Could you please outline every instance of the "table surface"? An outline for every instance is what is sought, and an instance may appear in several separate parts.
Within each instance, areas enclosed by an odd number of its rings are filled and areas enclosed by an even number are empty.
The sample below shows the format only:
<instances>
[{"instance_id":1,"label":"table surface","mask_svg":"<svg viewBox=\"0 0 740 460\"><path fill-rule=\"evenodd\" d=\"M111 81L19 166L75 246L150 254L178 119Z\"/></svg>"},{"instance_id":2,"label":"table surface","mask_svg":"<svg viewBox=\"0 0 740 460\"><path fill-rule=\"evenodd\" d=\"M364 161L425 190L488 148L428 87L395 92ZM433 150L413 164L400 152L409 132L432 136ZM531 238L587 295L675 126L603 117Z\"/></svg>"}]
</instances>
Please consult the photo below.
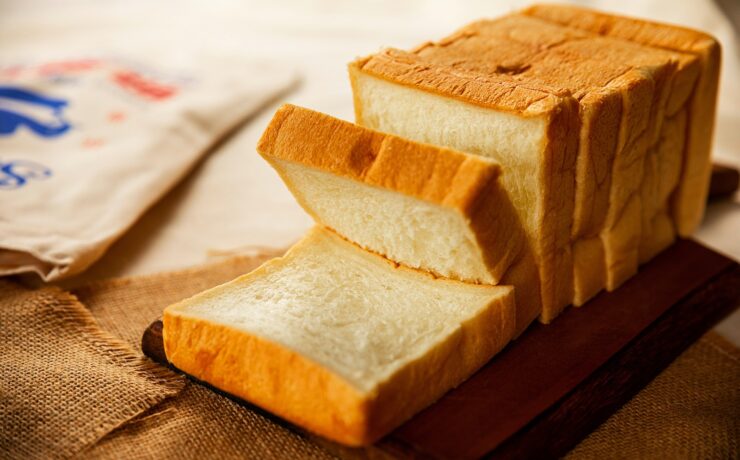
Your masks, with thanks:
<instances>
[{"instance_id":1,"label":"table surface","mask_svg":"<svg viewBox=\"0 0 740 460\"><path fill-rule=\"evenodd\" d=\"M285 72L296 72L301 80L294 90L254 117L211 154L192 174L157 204L86 273L64 283L69 286L95 279L151 273L196 265L217 257L258 250L262 247L285 247L299 238L312 223L308 216L301 210L277 176L255 152L255 143L278 104L288 101L350 120L354 116L345 63L386 46L406 48L427 40L441 37L473 19L496 16L531 3L526 1L463 1L445 4L432 0L380 0L367 3L330 1L213 2L197 3L188 1L168 2L71 0L61 9L52 1L30 2L5 0L0 5L0 60L25 60L37 56L119 53L146 58L174 57L192 59L205 56L233 59L234 65L245 59L263 59L285 66ZM728 18L712 0L676 2L670 0L636 1L578 1L582 5L699 28L715 34L723 44L723 70L714 156L716 160L740 167L740 55L738 39ZM740 260L740 196L711 204L695 239L727 255ZM736 313L717 327L721 333L740 346L740 313Z\"/></svg>"}]
</instances>

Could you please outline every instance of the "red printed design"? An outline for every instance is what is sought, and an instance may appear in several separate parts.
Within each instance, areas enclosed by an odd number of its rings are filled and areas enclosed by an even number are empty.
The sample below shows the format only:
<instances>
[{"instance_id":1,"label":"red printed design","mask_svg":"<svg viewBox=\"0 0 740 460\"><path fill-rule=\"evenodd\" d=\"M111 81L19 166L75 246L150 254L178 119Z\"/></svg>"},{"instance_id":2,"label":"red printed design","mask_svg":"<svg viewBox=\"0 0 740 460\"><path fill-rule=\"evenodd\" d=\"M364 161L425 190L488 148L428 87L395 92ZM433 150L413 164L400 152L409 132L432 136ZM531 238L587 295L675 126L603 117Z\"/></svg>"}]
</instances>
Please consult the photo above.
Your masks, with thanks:
<instances>
[{"instance_id":1,"label":"red printed design","mask_svg":"<svg viewBox=\"0 0 740 460\"><path fill-rule=\"evenodd\" d=\"M78 59L76 60L69 60L57 61L46 63L40 66L38 70L41 75L55 75L73 73L93 70L101 66L102 62L95 59Z\"/></svg>"},{"instance_id":2,"label":"red printed design","mask_svg":"<svg viewBox=\"0 0 740 460\"><path fill-rule=\"evenodd\" d=\"M150 79L148 79L133 71L119 71L112 75L113 81L123 88L133 91L140 95L156 101L166 100L176 94L178 88L159 83Z\"/></svg>"}]
</instances>

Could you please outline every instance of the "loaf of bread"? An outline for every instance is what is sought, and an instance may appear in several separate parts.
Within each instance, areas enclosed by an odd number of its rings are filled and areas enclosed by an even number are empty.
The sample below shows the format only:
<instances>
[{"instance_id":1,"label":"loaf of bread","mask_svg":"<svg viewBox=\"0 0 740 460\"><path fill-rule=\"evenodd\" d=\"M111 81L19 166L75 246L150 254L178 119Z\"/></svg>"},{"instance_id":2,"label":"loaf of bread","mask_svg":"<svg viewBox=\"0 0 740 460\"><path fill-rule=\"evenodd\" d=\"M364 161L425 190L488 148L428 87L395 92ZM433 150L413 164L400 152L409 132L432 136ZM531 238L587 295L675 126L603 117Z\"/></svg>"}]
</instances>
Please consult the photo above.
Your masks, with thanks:
<instances>
[{"instance_id":1,"label":"loaf of bread","mask_svg":"<svg viewBox=\"0 0 740 460\"><path fill-rule=\"evenodd\" d=\"M358 124L428 142L494 158L504 168L503 183L521 217L537 254L542 281L543 309L542 320L547 323L571 302L579 306L605 287L612 291L636 272L638 266L674 241L676 227L691 227L680 214L702 214L680 197L690 177L683 132L691 115L691 103L701 85L701 59L693 54L616 34L599 35L604 23L593 20L581 27L567 27L580 17L577 13L554 21L548 11L561 11L560 7L541 6L498 19L477 22L436 43L427 43L410 52L389 49L349 65ZM577 106L577 120L559 117L560 128L576 141L575 155L557 153L571 150L556 149L530 163L536 149L526 149L524 142L534 139L547 146L558 144L532 122L534 116L529 108L545 98L558 98ZM547 195L573 201L563 206L547 206ZM707 147L693 156L703 158L693 163L709 164ZM690 187L703 201L706 182ZM547 258L550 253L559 254L559 272ZM506 89L507 98L493 98L499 92L491 87ZM519 120L519 128L508 130L511 118ZM547 220L561 223L554 234ZM539 91L539 98L530 98L533 90ZM561 182L545 180L556 175ZM703 96L714 101L715 93ZM555 245L554 253L543 249Z\"/></svg>"},{"instance_id":2,"label":"loaf of bread","mask_svg":"<svg viewBox=\"0 0 740 460\"><path fill-rule=\"evenodd\" d=\"M283 257L268 262L253 272L167 308L164 313L164 345L168 360L181 370L220 389L247 400L313 432L350 446L372 443L471 375L511 339L515 325L515 309L512 288L439 279L423 272L401 267L351 244L327 230L317 227Z\"/></svg>"},{"instance_id":3,"label":"loaf of bread","mask_svg":"<svg viewBox=\"0 0 740 460\"><path fill-rule=\"evenodd\" d=\"M501 168L490 159L411 141L365 128L301 107L286 105L277 111L258 144L257 150L275 168L301 205L316 221L362 247L403 265L427 271L439 276L475 283L510 284L516 288L517 332L523 331L540 313L539 277L532 252L527 242L518 216L500 183Z\"/></svg>"}]
</instances>

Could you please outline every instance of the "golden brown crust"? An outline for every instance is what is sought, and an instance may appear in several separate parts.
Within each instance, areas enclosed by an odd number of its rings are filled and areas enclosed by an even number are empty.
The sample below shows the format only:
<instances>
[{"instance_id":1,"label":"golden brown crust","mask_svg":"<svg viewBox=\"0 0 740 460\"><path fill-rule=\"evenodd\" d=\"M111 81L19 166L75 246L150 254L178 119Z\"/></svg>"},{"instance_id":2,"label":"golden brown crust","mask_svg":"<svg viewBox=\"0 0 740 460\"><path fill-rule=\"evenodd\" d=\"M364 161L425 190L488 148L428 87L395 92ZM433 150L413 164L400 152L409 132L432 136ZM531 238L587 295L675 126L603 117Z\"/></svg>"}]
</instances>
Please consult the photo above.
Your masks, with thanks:
<instances>
[{"instance_id":1,"label":"golden brown crust","mask_svg":"<svg viewBox=\"0 0 740 460\"><path fill-rule=\"evenodd\" d=\"M179 369L226 392L249 401L283 418L330 439L350 445L364 444L366 434L368 402L363 395L334 374L294 352L269 341L226 326L181 314L169 308L163 316L165 349L169 361Z\"/></svg>"},{"instance_id":2,"label":"golden brown crust","mask_svg":"<svg viewBox=\"0 0 740 460\"><path fill-rule=\"evenodd\" d=\"M632 44L565 27L523 15L512 14L493 20L478 21L464 27L453 35L436 43L428 43L414 51L428 65L468 72L472 75L484 75L509 76L515 84L561 96L571 95L580 100L589 92L604 88L610 82L640 64L634 57L635 49L626 49ZM598 59L592 58L598 49ZM666 54L663 59L670 59Z\"/></svg>"},{"instance_id":3,"label":"golden brown crust","mask_svg":"<svg viewBox=\"0 0 740 460\"><path fill-rule=\"evenodd\" d=\"M531 248L526 243L524 230L514 207L497 179L499 167L483 158L417 143L352 125L329 116L294 106L285 106L276 113L257 149L275 168L292 191L298 202L318 222L331 228L305 199L304 191L294 185L279 161L290 161L400 193L413 196L456 209L466 221L475 239L487 271L486 278L464 278L468 282L498 282L512 265L523 265L518 271L528 273L527 284L515 284L521 287L517 305L522 314L518 316L519 330L524 328L541 312L541 301L532 296L533 292L539 294L539 277L532 274L534 262ZM434 267L416 267L445 277L460 278L457 274L437 272ZM356 241L361 247L367 243ZM387 222L392 227L396 222Z\"/></svg>"},{"instance_id":4,"label":"golden brown crust","mask_svg":"<svg viewBox=\"0 0 740 460\"><path fill-rule=\"evenodd\" d=\"M501 280L501 284L514 286L515 290L516 316L516 325L514 333L514 338L520 336L529 326L532 322L542 316L542 302L540 274L533 251L529 248L526 248L519 259L512 263Z\"/></svg>"},{"instance_id":5,"label":"golden brown crust","mask_svg":"<svg viewBox=\"0 0 740 460\"><path fill-rule=\"evenodd\" d=\"M561 104L561 100L570 96L553 88L535 84L528 85L513 79L509 75L488 74L462 69L454 69L449 66L428 61L417 54L394 49L386 49L374 55L360 59L350 64L350 72L359 71L396 83L453 98L479 106L517 114L523 116L540 116L553 110Z\"/></svg>"},{"instance_id":6,"label":"golden brown crust","mask_svg":"<svg viewBox=\"0 0 740 460\"><path fill-rule=\"evenodd\" d=\"M536 254L540 257L540 271L542 300L542 311L540 320L545 323L549 323L566 307L571 304L573 289L573 265L570 232L572 225L576 184L574 172L577 158L580 127L577 102L571 99L569 103L551 114L543 157L543 161L540 168L540 182L543 186L542 218L543 224Z\"/></svg>"},{"instance_id":7,"label":"golden brown crust","mask_svg":"<svg viewBox=\"0 0 740 460\"><path fill-rule=\"evenodd\" d=\"M592 91L581 100L581 124L576 176L576 191L573 226L570 236L574 239L596 235L605 219L609 204L609 190L611 186L613 161L617 151L619 127L622 121L623 113L621 92L606 89Z\"/></svg>"},{"instance_id":8,"label":"golden brown crust","mask_svg":"<svg viewBox=\"0 0 740 460\"><path fill-rule=\"evenodd\" d=\"M461 210L464 214L468 214L481 192L497 179L501 168L490 160L444 148L418 143L355 125L308 109L286 104L277 111L258 144L257 149L263 157L269 161L276 159L298 163L362 182L366 184L388 189L440 205Z\"/></svg>"},{"instance_id":9,"label":"golden brown crust","mask_svg":"<svg viewBox=\"0 0 740 460\"><path fill-rule=\"evenodd\" d=\"M388 49L350 64L351 71L359 70L393 82L437 93L489 108L524 114L533 103L543 100L543 93L549 95L548 101L571 95L580 99L590 92L604 87L611 81L638 65L655 64L656 60L692 59L666 51L647 48L573 28L566 27L526 15L512 14L498 19L477 21L438 42L425 43L410 52ZM592 59L595 49L599 51L599 59ZM545 106L538 105L540 115ZM555 103L546 105L549 110Z\"/></svg>"},{"instance_id":10,"label":"golden brown crust","mask_svg":"<svg viewBox=\"0 0 740 460\"><path fill-rule=\"evenodd\" d=\"M687 238L700 224L705 210L711 172L711 155L721 60L721 51L718 41L703 41L700 54L703 67L694 92L689 102L690 109L687 136L687 147L680 182L673 198L672 215L680 235Z\"/></svg>"},{"instance_id":11,"label":"golden brown crust","mask_svg":"<svg viewBox=\"0 0 740 460\"><path fill-rule=\"evenodd\" d=\"M712 46L716 41L713 37L705 33L684 27L612 14L608 14L585 8L570 5L548 4L531 5L520 13L542 19L555 23L604 35L616 37L653 47L682 51L702 51L708 46Z\"/></svg>"},{"instance_id":12,"label":"golden brown crust","mask_svg":"<svg viewBox=\"0 0 740 460\"><path fill-rule=\"evenodd\" d=\"M584 305L587 301L604 289L606 285L606 268L605 261L604 246L599 236L587 238L581 238L574 242L573 246L574 262L574 288L573 305L577 307Z\"/></svg>"}]
</instances>

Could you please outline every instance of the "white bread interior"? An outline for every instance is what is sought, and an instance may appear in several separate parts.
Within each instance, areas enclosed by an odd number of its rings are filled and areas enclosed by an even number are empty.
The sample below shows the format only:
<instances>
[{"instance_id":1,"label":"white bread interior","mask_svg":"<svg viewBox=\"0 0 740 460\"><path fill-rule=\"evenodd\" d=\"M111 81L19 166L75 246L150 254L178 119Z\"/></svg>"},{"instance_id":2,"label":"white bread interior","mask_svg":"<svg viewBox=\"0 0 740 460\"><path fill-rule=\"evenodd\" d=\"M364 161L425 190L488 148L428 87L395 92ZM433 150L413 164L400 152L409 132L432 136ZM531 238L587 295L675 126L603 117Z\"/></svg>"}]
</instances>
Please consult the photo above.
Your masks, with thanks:
<instances>
[{"instance_id":1,"label":"white bread interior","mask_svg":"<svg viewBox=\"0 0 740 460\"><path fill-rule=\"evenodd\" d=\"M493 159L502 165L501 183L515 208L537 259L541 282L542 310L541 320L549 323L572 299L572 262L569 239L573 205L575 144L568 146L566 142L554 149L548 144L561 142L551 138L555 112L568 118L568 102L538 108L535 104L525 107L520 113L495 110L459 101L406 85L398 84L364 72L357 66L351 65L350 70L355 102L356 120L360 125L404 136L417 141L448 147ZM575 128L559 120L564 131ZM556 162L545 160L549 156L559 157ZM542 93L542 99L558 97Z\"/></svg>"},{"instance_id":2,"label":"white bread interior","mask_svg":"<svg viewBox=\"0 0 740 460\"><path fill-rule=\"evenodd\" d=\"M183 371L218 388L252 402L315 433L351 446L371 443L463 381L507 344L515 330L515 307L512 287L471 284L435 278L423 272L401 267L349 243L328 230L317 227L283 257L268 262L255 271L167 308L164 313L164 343L168 360Z\"/></svg>"},{"instance_id":3,"label":"white bread interior","mask_svg":"<svg viewBox=\"0 0 740 460\"><path fill-rule=\"evenodd\" d=\"M490 159L414 142L371 130L301 107L286 105L278 110L258 145L258 151L274 167L301 205L316 221L362 247L406 266L427 271L439 276L475 283L499 284L503 283L521 287L517 294L517 331L522 332L540 313L539 278L533 257L517 215L499 182L500 167Z\"/></svg>"},{"instance_id":4,"label":"white bread interior","mask_svg":"<svg viewBox=\"0 0 740 460\"><path fill-rule=\"evenodd\" d=\"M498 284L506 271L496 267L487 267L479 243L466 218L458 211L374 186L362 184L356 181L296 163L273 159L274 165L299 201L322 223L348 239L366 248L410 267L427 270L446 277L480 283Z\"/></svg>"}]
</instances>

